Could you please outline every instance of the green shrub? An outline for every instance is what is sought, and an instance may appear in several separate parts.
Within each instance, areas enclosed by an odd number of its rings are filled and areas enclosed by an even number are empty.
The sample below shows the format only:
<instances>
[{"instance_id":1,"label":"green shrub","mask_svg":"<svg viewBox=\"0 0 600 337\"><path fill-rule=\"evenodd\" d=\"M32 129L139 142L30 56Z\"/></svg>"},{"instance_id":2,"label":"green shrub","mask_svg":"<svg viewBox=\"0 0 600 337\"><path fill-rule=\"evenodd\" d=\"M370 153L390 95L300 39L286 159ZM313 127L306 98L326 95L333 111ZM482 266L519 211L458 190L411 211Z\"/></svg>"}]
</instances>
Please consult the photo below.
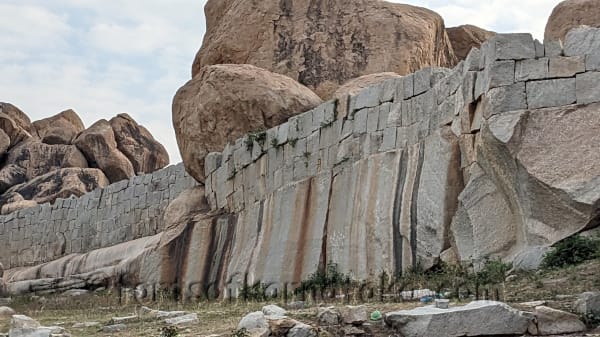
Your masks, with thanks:
<instances>
[{"instance_id":1,"label":"green shrub","mask_svg":"<svg viewBox=\"0 0 600 337\"><path fill-rule=\"evenodd\" d=\"M159 337L175 337L179 336L177 329L177 328L169 326L166 326L159 329L160 334Z\"/></svg>"},{"instance_id":2,"label":"green shrub","mask_svg":"<svg viewBox=\"0 0 600 337\"><path fill-rule=\"evenodd\" d=\"M245 337L250 336L250 335L246 328L242 328L234 330L233 330L231 334L231 337Z\"/></svg>"},{"instance_id":3,"label":"green shrub","mask_svg":"<svg viewBox=\"0 0 600 337\"><path fill-rule=\"evenodd\" d=\"M580 264L585 261L600 257L600 240L591 238L584 237L579 235L574 235L556 244L544 257L542 263L542 268L548 269L565 267L567 266Z\"/></svg>"}]
</instances>

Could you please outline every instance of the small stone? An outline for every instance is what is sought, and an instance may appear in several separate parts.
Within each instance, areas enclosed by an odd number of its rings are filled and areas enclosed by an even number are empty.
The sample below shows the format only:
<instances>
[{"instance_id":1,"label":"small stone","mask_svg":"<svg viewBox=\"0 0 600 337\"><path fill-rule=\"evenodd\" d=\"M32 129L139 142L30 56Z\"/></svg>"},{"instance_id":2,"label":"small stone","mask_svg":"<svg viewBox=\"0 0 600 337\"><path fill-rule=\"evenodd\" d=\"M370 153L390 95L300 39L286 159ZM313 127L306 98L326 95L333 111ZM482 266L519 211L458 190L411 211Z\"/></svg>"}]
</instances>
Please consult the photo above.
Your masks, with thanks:
<instances>
[{"instance_id":1,"label":"small stone","mask_svg":"<svg viewBox=\"0 0 600 337\"><path fill-rule=\"evenodd\" d=\"M439 309L448 309L449 307L449 302L451 302L447 299L436 299L435 302L435 307Z\"/></svg>"},{"instance_id":2,"label":"small stone","mask_svg":"<svg viewBox=\"0 0 600 337\"><path fill-rule=\"evenodd\" d=\"M365 306L361 305L362 306L347 306L340 308L340 312L342 320L345 324L352 324L354 325L361 324L367 321L368 314Z\"/></svg>"},{"instance_id":3,"label":"small stone","mask_svg":"<svg viewBox=\"0 0 600 337\"><path fill-rule=\"evenodd\" d=\"M103 332L108 333L113 333L123 331L127 329L127 325L123 324L116 324L112 325L104 326L102 329Z\"/></svg>"},{"instance_id":4,"label":"small stone","mask_svg":"<svg viewBox=\"0 0 600 337\"><path fill-rule=\"evenodd\" d=\"M600 292L587 292L580 294L574 304L574 310L578 313L584 315L592 315L600 317Z\"/></svg>"},{"instance_id":5,"label":"small stone","mask_svg":"<svg viewBox=\"0 0 600 337\"><path fill-rule=\"evenodd\" d=\"M6 306L0 306L0 319L4 318L8 318L17 313L11 308Z\"/></svg>"},{"instance_id":6,"label":"small stone","mask_svg":"<svg viewBox=\"0 0 600 337\"><path fill-rule=\"evenodd\" d=\"M318 335L315 329L307 324L299 323L296 325L288 332L287 337L317 337Z\"/></svg>"},{"instance_id":7,"label":"small stone","mask_svg":"<svg viewBox=\"0 0 600 337\"><path fill-rule=\"evenodd\" d=\"M263 306L262 311L266 316L284 316L288 313L287 312L286 310L276 305L269 305Z\"/></svg>"},{"instance_id":8,"label":"small stone","mask_svg":"<svg viewBox=\"0 0 600 337\"><path fill-rule=\"evenodd\" d=\"M267 328L269 327L264 314L261 310L256 312L253 312L248 314L240 321L238 325L238 329L244 328L248 330L254 329Z\"/></svg>"},{"instance_id":9,"label":"small stone","mask_svg":"<svg viewBox=\"0 0 600 337\"><path fill-rule=\"evenodd\" d=\"M182 316L165 319L165 323L171 325L181 327L186 326L195 325L199 323L199 321L198 317L196 313L192 313L190 314L184 315Z\"/></svg>"}]
</instances>

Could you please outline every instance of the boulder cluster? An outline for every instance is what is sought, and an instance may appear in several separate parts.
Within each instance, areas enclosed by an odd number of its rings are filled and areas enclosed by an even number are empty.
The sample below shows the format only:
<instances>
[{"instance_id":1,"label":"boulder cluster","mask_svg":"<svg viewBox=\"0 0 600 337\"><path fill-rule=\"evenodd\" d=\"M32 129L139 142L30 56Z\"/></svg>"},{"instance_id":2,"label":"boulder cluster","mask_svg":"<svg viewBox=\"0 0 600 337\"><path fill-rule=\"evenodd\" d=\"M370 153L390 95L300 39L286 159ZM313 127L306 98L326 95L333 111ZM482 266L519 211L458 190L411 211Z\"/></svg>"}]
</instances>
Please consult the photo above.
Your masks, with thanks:
<instances>
[{"instance_id":1,"label":"boulder cluster","mask_svg":"<svg viewBox=\"0 0 600 337\"><path fill-rule=\"evenodd\" d=\"M0 103L0 210L3 215L17 210L48 202L53 203L56 199L82 195L93 190L121 180L128 179L136 174L152 172L167 165L169 161L167 152L161 144L157 142L149 132L126 114L120 114L110 120L100 120L87 129L75 111L67 110L48 118L32 122L24 112L10 103Z\"/></svg>"}]
</instances>

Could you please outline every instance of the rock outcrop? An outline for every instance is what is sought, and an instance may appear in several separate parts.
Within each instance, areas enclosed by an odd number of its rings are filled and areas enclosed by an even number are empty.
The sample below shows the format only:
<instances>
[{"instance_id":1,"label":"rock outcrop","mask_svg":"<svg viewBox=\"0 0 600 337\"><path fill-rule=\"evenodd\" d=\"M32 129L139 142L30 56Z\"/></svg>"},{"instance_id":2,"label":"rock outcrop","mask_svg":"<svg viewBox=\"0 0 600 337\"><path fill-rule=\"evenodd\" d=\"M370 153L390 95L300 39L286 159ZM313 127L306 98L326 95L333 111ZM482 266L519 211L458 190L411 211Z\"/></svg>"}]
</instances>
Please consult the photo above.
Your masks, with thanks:
<instances>
[{"instance_id":1,"label":"rock outcrop","mask_svg":"<svg viewBox=\"0 0 600 337\"><path fill-rule=\"evenodd\" d=\"M32 124L33 129L42 142L48 144L71 144L72 140L85 128L83 123L75 111L68 109L54 116L37 121Z\"/></svg>"},{"instance_id":2,"label":"rock outcrop","mask_svg":"<svg viewBox=\"0 0 600 337\"><path fill-rule=\"evenodd\" d=\"M200 182L204 182L204 158L210 152L221 151L226 143L234 140L249 132L256 132L285 122L289 117L318 105L322 102L313 92L288 77L249 65L216 65L206 67L190 81L177 91L173 103L173 122L181 155L188 172Z\"/></svg>"},{"instance_id":3,"label":"rock outcrop","mask_svg":"<svg viewBox=\"0 0 600 337\"><path fill-rule=\"evenodd\" d=\"M286 75L315 91L321 98L328 99L338 86L354 78L368 74L384 72L394 72L404 75L428 66L449 66L455 63L455 58L444 27L443 19L437 14L427 9L401 4L367 0L351 1L333 0L324 2L304 1L281 1L209 0L206 5L207 28L203 43L196 57L192 70L193 77L198 76L203 66L228 63L251 64L278 73Z\"/></svg>"},{"instance_id":4,"label":"rock outcrop","mask_svg":"<svg viewBox=\"0 0 600 337\"><path fill-rule=\"evenodd\" d=\"M158 142L154 138L147 129L140 125L127 114L120 114L110 120L109 122L114 132L117 147L130 161L136 174L150 173L166 166L169 162L169 157L165 148Z\"/></svg>"},{"instance_id":5,"label":"rock outcrop","mask_svg":"<svg viewBox=\"0 0 600 337\"><path fill-rule=\"evenodd\" d=\"M114 131L109 122L105 120L100 120L84 131L74 140L74 143L83 153L92 167L96 167L102 170L112 183L129 178L136 175L132 164L128 159L117 147Z\"/></svg>"},{"instance_id":6,"label":"rock outcrop","mask_svg":"<svg viewBox=\"0 0 600 337\"><path fill-rule=\"evenodd\" d=\"M81 120L74 110L66 110L54 116L31 123L26 114L12 104L0 102L0 158L2 162L0 169L0 194L10 190L10 195L0 196L0 204L3 214L36 205L39 202L54 202L58 197L79 196L96 188L107 186L106 176L112 183L131 178L137 174L151 173L167 165L169 160L167 152L161 144L157 142L147 130L125 114L119 115L109 121L102 120L86 130ZM84 169L79 171L63 170L68 168ZM87 170L89 167L101 170Z\"/></svg>"},{"instance_id":7,"label":"rock outcrop","mask_svg":"<svg viewBox=\"0 0 600 337\"><path fill-rule=\"evenodd\" d=\"M554 9L546 25L544 38L546 42L551 41L560 40L564 41L567 33L572 29L584 25L594 27L600 27L600 0L567 0L559 3Z\"/></svg>"},{"instance_id":8,"label":"rock outcrop","mask_svg":"<svg viewBox=\"0 0 600 337\"><path fill-rule=\"evenodd\" d=\"M446 30L455 54L458 61L464 60L472 49L475 48L480 49L481 44L496 34L496 33L471 25L462 25L460 26L447 28Z\"/></svg>"}]
</instances>

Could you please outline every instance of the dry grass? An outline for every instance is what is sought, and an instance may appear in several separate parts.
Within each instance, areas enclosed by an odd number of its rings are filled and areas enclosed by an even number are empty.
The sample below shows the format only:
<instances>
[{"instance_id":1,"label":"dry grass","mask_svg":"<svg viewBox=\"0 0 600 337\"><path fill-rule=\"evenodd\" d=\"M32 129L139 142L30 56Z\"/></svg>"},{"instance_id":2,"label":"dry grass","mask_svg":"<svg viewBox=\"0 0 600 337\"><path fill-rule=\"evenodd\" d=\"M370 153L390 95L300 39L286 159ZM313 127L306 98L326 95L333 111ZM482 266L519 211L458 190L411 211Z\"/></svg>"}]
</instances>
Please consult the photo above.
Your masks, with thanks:
<instances>
[{"instance_id":1,"label":"dry grass","mask_svg":"<svg viewBox=\"0 0 600 337\"><path fill-rule=\"evenodd\" d=\"M180 310L198 313L200 324L192 327L179 329L179 337L217 335L226 335L235 329L241 317L250 312L260 310L265 303L248 303L241 301L234 303L220 302L177 303L161 299L154 303L119 303L117 297L108 293L99 293L93 295L69 298L58 296L48 296L44 298L27 297L15 299L11 305L18 313L27 315L38 320L44 325L61 325L74 336L94 337L99 336L127 337L132 336L160 336L159 329L166 324L160 320L152 319L140 319L128 324L127 331L111 334L100 332L98 327L79 329L72 328L73 324L84 322L99 322L103 325L109 324L112 317L133 315L139 313L142 304L159 310ZM600 290L600 260L596 259L583 264L558 270L533 273L521 273L516 280L504 284L504 299L511 304L525 301L542 300L548 301L549 306L570 311L574 295L587 291ZM379 303L375 301L362 303L366 305L369 311L378 310L385 312L411 308L420 304L414 302L398 303ZM314 323L316 318L316 306L290 312L291 317L307 323ZM0 332L8 331L8 322L0 320ZM338 303L319 303L323 305L345 305L339 301ZM374 324L374 333L379 329L378 324ZM356 300L349 304L360 304ZM277 303L276 300L269 303Z\"/></svg>"}]
</instances>

